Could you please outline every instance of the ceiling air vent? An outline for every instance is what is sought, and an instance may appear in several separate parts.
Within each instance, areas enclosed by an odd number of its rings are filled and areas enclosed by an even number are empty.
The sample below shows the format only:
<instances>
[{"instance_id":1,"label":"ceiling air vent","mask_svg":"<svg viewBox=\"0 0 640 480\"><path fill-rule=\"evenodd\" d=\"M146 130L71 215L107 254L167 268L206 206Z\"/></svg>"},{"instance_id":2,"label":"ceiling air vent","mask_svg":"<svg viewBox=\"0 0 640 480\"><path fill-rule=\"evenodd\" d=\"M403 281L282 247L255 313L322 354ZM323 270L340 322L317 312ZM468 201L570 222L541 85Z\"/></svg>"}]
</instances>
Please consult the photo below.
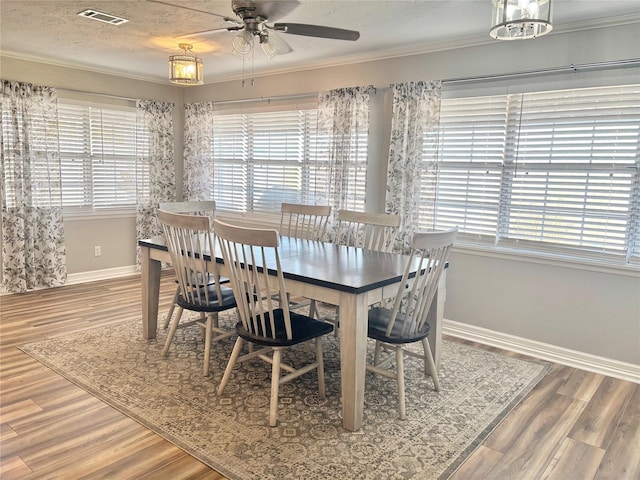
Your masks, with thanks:
<instances>
[{"instance_id":1,"label":"ceiling air vent","mask_svg":"<svg viewBox=\"0 0 640 480\"><path fill-rule=\"evenodd\" d=\"M83 17L90 18L96 20L114 25L121 25L129 21L129 20L111 15L109 14L88 9L77 14Z\"/></svg>"}]
</instances>

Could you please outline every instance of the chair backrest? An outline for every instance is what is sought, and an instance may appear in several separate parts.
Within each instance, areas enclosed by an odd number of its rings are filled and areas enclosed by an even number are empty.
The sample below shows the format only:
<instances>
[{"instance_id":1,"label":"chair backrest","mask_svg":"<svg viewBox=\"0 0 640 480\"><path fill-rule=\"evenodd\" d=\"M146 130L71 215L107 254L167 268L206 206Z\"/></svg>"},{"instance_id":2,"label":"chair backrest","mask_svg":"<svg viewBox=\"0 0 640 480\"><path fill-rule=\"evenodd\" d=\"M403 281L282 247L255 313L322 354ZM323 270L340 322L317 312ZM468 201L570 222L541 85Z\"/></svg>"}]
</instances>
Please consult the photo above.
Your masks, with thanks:
<instances>
[{"instance_id":1,"label":"chair backrest","mask_svg":"<svg viewBox=\"0 0 640 480\"><path fill-rule=\"evenodd\" d=\"M335 243L378 251L391 252L395 242L395 237L396 231L400 224L400 216L395 214L373 213L369 213L346 210L338 210L338 220Z\"/></svg>"},{"instance_id":2,"label":"chair backrest","mask_svg":"<svg viewBox=\"0 0 640 480\"><path fill-rule=\"evenodd\" d=\"M449 230L420 233L415 234L412 241L412 249L397 296L395 300L386 334L390 336L394 328L394 324L400 313L404 316L403 329L399 332L394 332L394 336L404 337L422 331L427 321L428 314L451 249L457 233L457 228ZM423 272L412 279L409 278L412 271ZM418 263L416 271L416 262Z\"/></svg>"},{"instance_id":3,"label":"chair backrest","mask_svg":"<svg viewBox=\"0 0 640 480\"><path fill-rule=\"evenodd\" d=\"M203 254L209 254L214 251L209 217L204 216L180 214L159 210L158 217L163 229L166 243L169 251L182 297L189 303L195 305L207 305L209 301L209 289L201 287L203 283L209 283L212 279L215 283L217 298L222 298L219 286L219 275L216 261L206 261Z\"/></svg>"},{"instance_id":4,"label":"chair backrest","mask_svg":"<svg viewBox=\"0 0 640 480\"><path fill-rule=\"evenodd\" d=\"M283 235L312 240L322 240L324 237L328 220L331 210L330 206L307 205L303 204L282 203L281 207L280 234Z\"/></svg>"},{"instance_id":5,"label":"chair backrest","mask_svg":"<svg viewBox=\"0 0 640 480\"><path fill-rule=\"evenodd\" d=\"M288 302L282 302L281 306L274 296L279 294L279 298L287 298L278 250L279 236L277 230L244 228L214 220L215 235L221 248L225 265L228 270L241 321L245 329L256 336L264 338L276 338L276 319L282 318L288 340L292 338L291 323ZM262 268L266 265L271 267L271 276L268 268ZM273 270L274 263L277 269Z\"/></svg>"}]
</instances>

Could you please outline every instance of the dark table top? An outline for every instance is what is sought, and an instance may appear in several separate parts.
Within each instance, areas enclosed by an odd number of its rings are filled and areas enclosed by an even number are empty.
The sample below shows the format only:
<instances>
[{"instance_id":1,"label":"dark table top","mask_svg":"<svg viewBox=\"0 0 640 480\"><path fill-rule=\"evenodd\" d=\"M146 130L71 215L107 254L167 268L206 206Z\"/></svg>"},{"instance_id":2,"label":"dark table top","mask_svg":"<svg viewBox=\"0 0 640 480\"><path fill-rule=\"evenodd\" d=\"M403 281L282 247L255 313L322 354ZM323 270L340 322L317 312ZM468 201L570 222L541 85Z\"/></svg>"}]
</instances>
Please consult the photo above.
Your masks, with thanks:
<instances>
[{"instance_id":1,"label":"dark table top","mask_svg":"<svg viewBox=\"0 0 640 480\"><path fill-rule=\"evenodd\" d=\"M279 250L282 270L285 278L332 289L357 294L400 282L409 257L399 254L380 252L291 237L281 236ZM140 240L138 245L166 251L167 248L162 237L155 237L151 239ZM222 263L222 256L216 243L215 261ZM268 269L275 270L275 259L267 259Z\"/></svg>"}]
</instances>

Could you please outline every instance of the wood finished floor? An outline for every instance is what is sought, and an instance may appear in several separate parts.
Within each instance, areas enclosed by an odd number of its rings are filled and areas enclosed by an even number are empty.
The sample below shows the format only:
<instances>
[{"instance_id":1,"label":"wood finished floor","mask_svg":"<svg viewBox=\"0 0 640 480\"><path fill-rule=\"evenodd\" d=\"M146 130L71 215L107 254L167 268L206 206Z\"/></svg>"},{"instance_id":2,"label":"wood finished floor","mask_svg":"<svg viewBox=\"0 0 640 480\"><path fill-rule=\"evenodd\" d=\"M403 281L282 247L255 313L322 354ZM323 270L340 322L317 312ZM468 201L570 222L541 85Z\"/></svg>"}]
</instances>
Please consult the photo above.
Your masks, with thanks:
<instances>
[{"instance_id":1,"label":"wood finished floor","mask_svg":"<svg viewBox=\"0 0 640 480\"><path fill-rule=\"evenodd\" d=\"M220 479L224 477L133 420L103 403L17 349L19 345L100 325L140 317L140 277L123 278L0 297L0 475L2 479L24 478L197 479ZM459 480L506 479L529 480L545 479L582 480L591 479L640 480L640 385L559 365L553 365L549 373L481 445L452 478ZM174 286L171 274L163 274L160 310L168 309Z\"/></svg>"}]
</instances>

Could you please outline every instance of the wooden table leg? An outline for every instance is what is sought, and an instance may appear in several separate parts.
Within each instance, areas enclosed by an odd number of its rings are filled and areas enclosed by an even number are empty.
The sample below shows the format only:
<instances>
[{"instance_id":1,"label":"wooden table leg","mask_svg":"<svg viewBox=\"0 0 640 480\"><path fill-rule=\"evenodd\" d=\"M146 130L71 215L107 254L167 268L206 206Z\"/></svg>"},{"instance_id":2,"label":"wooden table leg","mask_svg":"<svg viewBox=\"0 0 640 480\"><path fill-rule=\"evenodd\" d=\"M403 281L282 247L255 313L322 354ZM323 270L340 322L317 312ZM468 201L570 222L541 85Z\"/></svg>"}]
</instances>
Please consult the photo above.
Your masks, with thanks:
<instances>
[{"instance_id":1,"label":"wooden table leg","mask_svg":"<svg viewBox=\"0 0 640 480\"><path fill-rule=\"evenodd\" d=\"M143 339L152 339L156 337L160 284L161 262L150 258L150 248L141 245L141 286L142 296L141 300L142 306L142 317Z\"/></svg>"},{"instance_id":2,"label":"wooden table leg","mask_svg":"<svg viewBox=\"0 0 640 480\"><path fill-rule=\"evenodd\" d=\"M439 369L440 362L441 348L442 331L444 311L444 307L446 296L446 270L445 268L439 280L437 291L430 308L428 315L428 322L430 326L430 333L428 339L432 352L436 369Z\"/></svg>"},{"instance_id":3,"label":"wooden table leg","mask_svg":"<svg viewBox=\"0 0 640 480\"><path fill-rule=\"evenodd\" d=\"M351 431L356 431L361 428L363 421L364 397L366 366L367 332L367 303L365 295L351 295L346 293L341 295L340 306L340 344L343 423L344 428Z\"/></svg>"}]
</instances>

